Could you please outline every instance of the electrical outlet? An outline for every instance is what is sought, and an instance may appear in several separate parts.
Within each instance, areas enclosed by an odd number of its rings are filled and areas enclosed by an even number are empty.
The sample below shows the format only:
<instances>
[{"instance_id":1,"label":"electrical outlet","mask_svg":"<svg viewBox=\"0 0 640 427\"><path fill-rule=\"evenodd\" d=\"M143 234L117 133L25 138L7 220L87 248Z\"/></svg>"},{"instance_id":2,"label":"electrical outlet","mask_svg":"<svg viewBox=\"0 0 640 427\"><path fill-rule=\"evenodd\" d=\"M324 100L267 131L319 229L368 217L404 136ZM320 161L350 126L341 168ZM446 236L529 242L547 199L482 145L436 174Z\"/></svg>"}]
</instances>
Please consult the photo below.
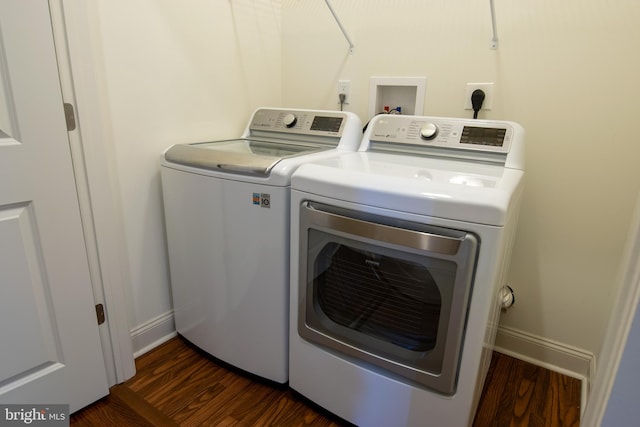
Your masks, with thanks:
<instances>
[{"instance_id":1,"label":"electrical outlet","mask_svg":"<svg viewBox=\"0 0 640 427\"><path fill-rule=\"evenodd\" d=\"M337 94L339 95L341 94L345 94L345 99L349 101L350 93L350 80L339 80L338 83Z\"/></svg>"},{"instance_id":2,"label":"electrical outlet","mask_svg":"<svg viewBox=\"0 0 640 427\"><path fill-rule=\"evenodd\" d=\"M473 110L471 102L471 95L476 89L480 89L484 91L485 97L481 110L492 110L493 89L494 83L490 82L491 83L467 83L465 96L464 103L464 110Z\"/></svg>"}]
</instances>

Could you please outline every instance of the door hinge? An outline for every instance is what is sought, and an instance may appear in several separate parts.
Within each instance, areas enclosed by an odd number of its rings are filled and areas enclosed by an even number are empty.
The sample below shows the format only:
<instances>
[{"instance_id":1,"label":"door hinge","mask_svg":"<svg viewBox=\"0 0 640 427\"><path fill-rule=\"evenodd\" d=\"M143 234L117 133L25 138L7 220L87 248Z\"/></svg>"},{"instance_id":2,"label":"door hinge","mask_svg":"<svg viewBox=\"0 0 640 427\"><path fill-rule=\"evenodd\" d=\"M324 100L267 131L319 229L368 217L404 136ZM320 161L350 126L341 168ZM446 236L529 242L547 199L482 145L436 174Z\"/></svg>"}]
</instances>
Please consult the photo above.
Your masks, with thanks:
<instances>
[{"instance_id":1,"label":"door hinge","mask_svg":"<svg viewBox=\"0 0 640 427\"><path fill-rule=\"evenodd\" d=\"M103 304L98 304L95 306L98 325L99 325L103 324L105 321L105 313Z\"/></svg>"},{"instance_id":2,"label":"door hinge","mask_svg":"<svg viewBox=\"0 0 640 427\"><path fill-rule=\"evenodd\" d=\"M76 129L76 123L73 105L69 103L64 103L64 109L65 117L66 121L67 131L72 131Z\"/></svg>"}]
</instances>

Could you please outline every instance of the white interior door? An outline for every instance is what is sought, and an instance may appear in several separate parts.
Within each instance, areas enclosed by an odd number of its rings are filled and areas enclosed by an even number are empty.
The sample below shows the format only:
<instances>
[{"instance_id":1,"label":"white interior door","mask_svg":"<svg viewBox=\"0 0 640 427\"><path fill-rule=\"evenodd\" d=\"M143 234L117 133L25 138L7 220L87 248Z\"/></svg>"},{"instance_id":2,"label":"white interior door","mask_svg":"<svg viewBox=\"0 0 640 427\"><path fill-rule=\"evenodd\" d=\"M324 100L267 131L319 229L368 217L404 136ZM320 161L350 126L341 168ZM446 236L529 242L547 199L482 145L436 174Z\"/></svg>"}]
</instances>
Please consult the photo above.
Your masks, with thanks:
<instances>
[{"instance_id":1,"label":"white interior door","mask_svg":"<svg viewBox=\"0 0 640 427\"><path fill-rule=\"evenodd\" d=\"M48 4L47 0L0 0L0 403L37 404L68 403L73 412L107 394L108 386L95 311L89 271L65 121Z\"/></svg>"}]
</instances>

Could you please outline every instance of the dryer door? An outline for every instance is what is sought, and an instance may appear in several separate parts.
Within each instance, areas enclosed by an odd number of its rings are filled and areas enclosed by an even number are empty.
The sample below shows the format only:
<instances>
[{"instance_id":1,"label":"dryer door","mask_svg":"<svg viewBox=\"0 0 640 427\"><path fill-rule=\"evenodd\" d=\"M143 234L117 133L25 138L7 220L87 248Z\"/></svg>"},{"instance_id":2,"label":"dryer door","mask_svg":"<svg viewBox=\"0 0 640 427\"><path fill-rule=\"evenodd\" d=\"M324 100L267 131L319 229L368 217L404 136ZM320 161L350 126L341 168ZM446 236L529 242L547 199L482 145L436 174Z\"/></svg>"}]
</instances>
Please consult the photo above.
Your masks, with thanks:
<instances>
[{"instance_id":1,"label":"dryer door","mask_svg":"<svg viewBox=\"0 0 640 427\"><path fill-rule=\"evenodd\" d=\"M300 251L301 255L299 320L298 331L303 338L339 352L345 357L368 363L410 381L446 394L454 394L478 244L473 234L387 218L310 202L306 202L301 208Z\"/></svg>"}]
</instances>

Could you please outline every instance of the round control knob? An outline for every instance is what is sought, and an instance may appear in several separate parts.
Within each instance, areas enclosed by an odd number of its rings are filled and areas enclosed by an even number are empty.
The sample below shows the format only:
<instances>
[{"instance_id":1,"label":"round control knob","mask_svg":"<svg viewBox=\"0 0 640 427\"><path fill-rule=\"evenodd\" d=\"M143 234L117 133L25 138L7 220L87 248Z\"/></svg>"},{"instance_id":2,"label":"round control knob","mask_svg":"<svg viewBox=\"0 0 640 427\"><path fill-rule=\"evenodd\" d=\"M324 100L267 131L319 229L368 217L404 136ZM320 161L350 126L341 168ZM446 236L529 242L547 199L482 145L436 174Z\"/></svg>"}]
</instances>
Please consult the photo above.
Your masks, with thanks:
<instances>
[{"instance_id":1,"label":"round control knob","mask_svg":"<svg viewBox=\"0 0 640 427\"><path fill-rule=\"evenodd\" d=\"M421 127L420 132L420 136L421 138L426 140L430 140L436 137L438 133L438 128L436 124L432 123L428 123Z\"/></svg>"},{"instance_id":2,"label":"round control knob","mask_svg":"<svg viewBox=\"0 0 640 427\"><path fill-rule=\"evenodd\" d=\"M293 127L296 123L297 121L297 117L293 114L288 114L284 116L283 121L284 125L288 128L289 128Z\"/></svg>"}]
</instances>

